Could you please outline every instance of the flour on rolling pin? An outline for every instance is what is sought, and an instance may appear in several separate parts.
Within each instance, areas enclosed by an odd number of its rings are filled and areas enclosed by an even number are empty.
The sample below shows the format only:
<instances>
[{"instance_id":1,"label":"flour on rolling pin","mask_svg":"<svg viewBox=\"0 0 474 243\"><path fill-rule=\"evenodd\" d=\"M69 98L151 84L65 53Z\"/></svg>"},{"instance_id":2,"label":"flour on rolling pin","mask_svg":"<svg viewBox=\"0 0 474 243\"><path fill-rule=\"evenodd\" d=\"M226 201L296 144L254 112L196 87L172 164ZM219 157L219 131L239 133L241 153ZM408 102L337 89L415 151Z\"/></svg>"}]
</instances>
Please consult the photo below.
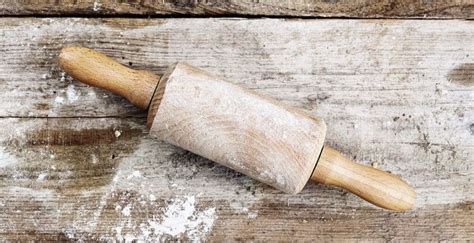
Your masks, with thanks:
<instances>
[{"instance_id":1,"label":"flour on rolling pin","mask_svg":"<svg viewBox=\"0 0 474 243\"><path fill-rule=\"evenodd\" d=\"M321 119L303 110L289 107L273 99L256 93L199 69L183 63L172 66L161 78L152 72L129 69L100 53L86 48L71 46L63 49L60 55L59 62L62 68L74 78L88 84L109 90L123 96L136 106L148 111L147 123L153 136L231 168L288 193L299 193L309 179L317 182L343 188L378 206L391 210L402 211L412 208L415 197L415 191L398 177L371 167L355 163L328 146L323 147L326 131L326 125Z\"/></svg>"},{"instance_id":2,"label":"flour on rolling pin","mask_svg":"<svg viewBox=\"0 0 474 243\"><path fill-rule=\"evenodd\" d=\"M164 94L153 96L160 102L150 129L150 134L160 139L202 156L257 179L263 182L288 193L297 193L302 190L312 174L322 148L326 131L326 127L323 121L306 112L298 112L291 108L276 103L272 100L213 76L203 71L182 63L179 63L171 68L161 80L158 89L165 89Z\"/></svg>"}]
</instances>

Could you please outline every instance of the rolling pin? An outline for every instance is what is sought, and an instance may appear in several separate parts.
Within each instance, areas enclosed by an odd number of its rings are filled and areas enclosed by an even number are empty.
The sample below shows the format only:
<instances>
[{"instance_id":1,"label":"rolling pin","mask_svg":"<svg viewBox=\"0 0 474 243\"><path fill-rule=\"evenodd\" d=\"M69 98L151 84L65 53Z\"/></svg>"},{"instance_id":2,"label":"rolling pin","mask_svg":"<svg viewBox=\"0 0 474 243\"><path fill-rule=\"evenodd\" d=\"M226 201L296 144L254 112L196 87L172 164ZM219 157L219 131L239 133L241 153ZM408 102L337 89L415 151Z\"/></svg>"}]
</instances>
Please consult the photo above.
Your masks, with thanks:
<instances>
[{"instance_id":1,"label":"rolling pin","mask_svg":"<svg viewBox=\"0 0 474 243\"><path fill-rule=\"evenodd\" d=\"M172 65L161 77L151 72L131 69L96 51L78 46L68 46L63 48L59 56L59 64L63 70L75 79L90 85L109 90L128 99L133 105L148 111L147 125L150 130L150 135L233 169L287 193L295 194L301 191L309 180L342 188L351 192L371 203L383 208L398 211L404 211L413 207L415 196L414 190L397 176L365 165L354 163L329 146L323 146L326 132L326 125L322 119L306 111L288 106L268 97L234 84L207 72L182 62Z\"/></svg>"}]
</instances>

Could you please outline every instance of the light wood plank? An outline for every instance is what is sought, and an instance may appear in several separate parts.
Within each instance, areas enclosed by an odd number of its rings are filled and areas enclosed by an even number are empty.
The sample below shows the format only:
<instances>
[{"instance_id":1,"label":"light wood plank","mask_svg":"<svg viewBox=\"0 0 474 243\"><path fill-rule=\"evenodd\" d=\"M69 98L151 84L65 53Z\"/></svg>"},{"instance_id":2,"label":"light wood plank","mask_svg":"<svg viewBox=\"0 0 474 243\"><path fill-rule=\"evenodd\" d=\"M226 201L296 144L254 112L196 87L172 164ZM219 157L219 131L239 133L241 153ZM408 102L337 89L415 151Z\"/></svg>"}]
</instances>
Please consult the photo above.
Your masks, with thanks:
<instances>
[{"instance_id":1,"label":"light wood plank","mask_svg":"<svg viewBox=\"0 0 474 243\"><path fill-rule=\"evenodd\" d=\"M316 240L442 240L469 239L473 237L472 187L469 181L473 171L466 171L461 175L451 172L452 168L439 169L435 172L450 178L432 179L434 162L416 161L425 165L424 169L405 174L408 180L416 184L420 199L413 211L406 213L393 213L378 209L343 191L311 183L298 195L285 194L216 164L149 137L146 133L143 119L92 118L84 119L33 119L5 118L0 120L2 139L0 178L0 203L3 209L0 214L0 237L7 240L73 239L92 240L133 239L250 240ZM179 222L188 226L182 229L168 230L160 228L155 231L164 235L153 234L154 222L171 226L171 222ZM377 149L378 143L367 147ZM115 131L120 131L120 136L116 136ZM396 168L393 173L401 173ZM417 149L415 144L411 149Z\"/></svg>"},{"instance_id":2,"label":"light wood plank","mask_svg":"<svg viewBox=\"0 0 474 243\"><path fill-rule=\"evenodd\" d=\"M0 142L0 238L14 240L41 239L108 239L135 238L161 239L323 240L444 240L473 238L473 213L474 103L473 93L474 33L473 23L468 21L305 20L185 19L168 20L112 19L56 19L2 18L0 34L5 41L0 43ZM294 106L302 107L324 118L328 124L327 142L350 157L400 175L415 187L418 195L414 211L398 215L378 209L340 190L310 183L298 196L287 195L199 157L148 137L145 125L145 113L132 107L123 99L63 77L55 59L59 49L67 43L78 43L101 50L127 64L161 73L169 64L182 60ZM151 233L156 223L169 224L180 219L188 227L171 230L155 227L162 236ZM188 211L178 210L183 205Z\"/></svg>"},{"instance_id":3,"label":"light wood plank","mask_svg":"<svg viewBox=\"0 0 474 243\"><path fill-rule=\"evenodd\" d=\"M48 0L30 0L10 1L2 0L0 4L0 13L4 15L53 15L110 16L125 15L148 16L164 15L183 16L261 16L342 17L373 18L474 18L474 2L470 0L413 1L407 0L384 0L380 1L372 0L358 0L328 1L320 0L312 1L306 0L302 1L248 0L243 1L229 0L222 1L214 0L201 0L195 1L175 0L159 1L153 0L135 1L129 0L125 1L105 0L85 0L81 1L73 0L56 1Z\"/></svg>"}]
</instances>

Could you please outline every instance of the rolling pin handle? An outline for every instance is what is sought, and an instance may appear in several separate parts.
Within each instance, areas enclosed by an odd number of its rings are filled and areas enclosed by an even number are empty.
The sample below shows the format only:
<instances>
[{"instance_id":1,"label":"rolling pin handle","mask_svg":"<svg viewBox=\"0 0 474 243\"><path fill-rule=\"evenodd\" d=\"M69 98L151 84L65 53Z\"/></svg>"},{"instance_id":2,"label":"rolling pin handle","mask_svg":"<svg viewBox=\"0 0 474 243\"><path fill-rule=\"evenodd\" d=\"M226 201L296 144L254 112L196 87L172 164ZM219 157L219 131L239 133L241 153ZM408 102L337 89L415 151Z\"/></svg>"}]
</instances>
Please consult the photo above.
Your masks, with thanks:
<instances>
[{"instance_id":1,"label":"rolling pin handle","mask_svg":"<svg viewBox=\"0 0 474 243\"><path fill-rule=\"evenodd\" d=\"M121 64L99 52L94 50L78 46L67 46L61 50L59 57L59 64L63 70L75 79L90 85L108 90L124 97L137 107L147 111L155 89L160 79L159 76L151 72L142 70L133 70Z\"/></svg>"},{"instance_id":2,"label":"rolling pin handle","mask_svg":"<svg viewBox=\"0 0 474 243\"><path fill-rule=\"evenodd\" d=\"M323 184L340 187L349 191L369 202L380 207L396 211L405 211L412 208L415 200L416 194L414 190L406 183L396 176L369 166L358 164L346 158L339 152L325 145L317 165L310 179Z\"/></svg>"}]
</instances>

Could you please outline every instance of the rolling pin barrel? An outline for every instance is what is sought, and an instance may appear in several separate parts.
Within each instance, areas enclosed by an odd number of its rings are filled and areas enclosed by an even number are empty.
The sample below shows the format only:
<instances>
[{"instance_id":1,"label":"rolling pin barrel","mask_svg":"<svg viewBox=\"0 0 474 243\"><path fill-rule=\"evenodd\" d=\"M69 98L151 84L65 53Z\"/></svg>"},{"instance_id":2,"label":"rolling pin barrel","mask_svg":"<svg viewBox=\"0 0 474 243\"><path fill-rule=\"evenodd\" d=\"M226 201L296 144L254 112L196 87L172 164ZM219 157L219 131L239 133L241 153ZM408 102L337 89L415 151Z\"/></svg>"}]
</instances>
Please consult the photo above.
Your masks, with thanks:
<instances>
[{"instance_id":1,"label":"rolling pin barrel","mask_svg":"<svg viewBox=\"0 0 474 243\"><path fill-rule=\"evenodd\" d=\"M208 73L183 63L178 63L169 69L167 73L162 78L154 96L148 118L153 119L150 130L151 135L182 148L231 168L288 193L294 194L300 192L311 176L322 148L326 131L326 127L323 121L306 112L282 105L276 101L240 87ZM155 107L155 100L160 103Z\"/></svg>"},{"instance_id":2,"label":"rolling pin barrel","mask_svg":"<svg viewBox=\"0 0 474 243\"><path fill-rule=\"evenodd\" d=\"M123 96L142 109L148 109L147 123L153 136L231 168L288 193L299 193L309 179L325 184L337 186L352 192L370 202L384 208L399 211L410 209L414 204L415 193L411 187L394 175L366 166L357 164L345 158L337 151L328 147L323 148L326 131L326 125L321 119L303 110L287 106L271 98L258 94L184 63L174 64L161 78L150 72L133 70L119 64L102 54L86 48L74 46L64 48L60 54L59 63L63 69L73 77L85 83L106 89Z\"/></svg>"}]
</instances>

